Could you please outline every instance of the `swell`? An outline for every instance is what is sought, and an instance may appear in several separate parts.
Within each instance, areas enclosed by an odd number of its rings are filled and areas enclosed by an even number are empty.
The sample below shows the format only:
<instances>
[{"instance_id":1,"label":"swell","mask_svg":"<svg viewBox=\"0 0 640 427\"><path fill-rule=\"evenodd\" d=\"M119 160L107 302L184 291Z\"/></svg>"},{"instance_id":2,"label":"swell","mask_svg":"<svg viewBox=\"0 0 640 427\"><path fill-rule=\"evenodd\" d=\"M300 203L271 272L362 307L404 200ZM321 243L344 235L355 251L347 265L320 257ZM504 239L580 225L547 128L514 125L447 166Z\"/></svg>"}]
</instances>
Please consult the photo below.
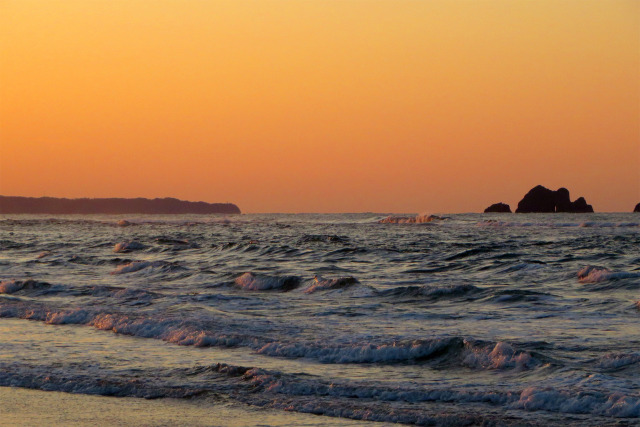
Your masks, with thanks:
<instances>
[{"instance_id":1,"label":"swell","mask_svg":"<svg viewBox=\"0 0 640 427\"><path fill-rule=\"evenodd\" d=\"M0 294L12 294L31 297L48 296L91 297L113 299L119 304L136 305L144 305L148 304L153 300L164 297L163 294L133 287L127 287L96 285L76 286L70 286L56 285L41 281L37 281L32 279L22 280L17 280L13 279L0 282Z\"/></svg>"},{"instance_id":2,"label":"swell","mask_svg":"<svg viewBox=\"0 0 640 427\"><path fill-rule=\"evenodd\" d=\"M419 285L415 285L396 287L390 289L378 290L376 294L382 297L403 298L411 298L420 297L432 300L436 300L446 298L469 296L482 292L481 288L468 284L463 284L459 285L447 285L441 286Z\"/></svg>"}]
</instances>

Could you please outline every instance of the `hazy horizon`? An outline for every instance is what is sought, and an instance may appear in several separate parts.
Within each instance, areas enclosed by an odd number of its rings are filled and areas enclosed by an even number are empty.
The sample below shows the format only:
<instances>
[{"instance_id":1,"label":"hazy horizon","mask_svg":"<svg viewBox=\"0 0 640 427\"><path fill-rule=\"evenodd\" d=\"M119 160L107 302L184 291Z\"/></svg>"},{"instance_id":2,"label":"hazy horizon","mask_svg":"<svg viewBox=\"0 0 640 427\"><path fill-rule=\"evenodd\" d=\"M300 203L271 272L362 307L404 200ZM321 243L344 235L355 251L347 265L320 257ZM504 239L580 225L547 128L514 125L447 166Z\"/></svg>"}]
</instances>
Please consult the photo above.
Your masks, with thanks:
<instances>
[{"instance_id":1,"label":"hazy horizon","mask_svg":"<svg viewBox=\"0 0 640 427\"><path fill-rule=\"evenodd\" d=\"M171 196L145 197L141 196L126 197L116 196L109 196L107 197L88 197L66 198L69 199L134 199L140 198L147 199L152 199L156 198L163 199L169 198L187 202L203 202L213 204L231 204L235 205L241 210L241 214L365 214L369 213L374 214L416 214L420 215L431 214L460 214L483 213L484 209L490 205L497 202L490 202L483 208L473 211L429 211L425 210L419 211L339 211L323 212L319 211L315 212L307 211L246 211L239 205L232 201L187 200ZM66 197L48 196L28 196L0 194L0 196L13 197L55 198L64 198ZM628 211L602 211L595 209L595 213L626 213L633 212L634 204ZM514 214L519 201L512 203L506 202L511 208ZM572 196L575 200L578 196ZM539 213L532 213L535 215L541 214ZM591 200L586 200L591 204ZM571 215L576 213L567 213Z\"/></svg>"},{"instance_id":2,"label":"hazy horizon","mask_svg":"<svg viewBox=\"0 0 640 427\"><path fill-rule=\"evenodd\" d=\"M0 194L34 197L161 197L235 203L245 212L477 212L498 201L514 206L533 185L570 189L572 199L582 196L598 211L630 212L640 199L640 1L405 1L295 2L287 1L153 2L25 1L0 2L0 115Z\"/></svg>"}]
</instances>

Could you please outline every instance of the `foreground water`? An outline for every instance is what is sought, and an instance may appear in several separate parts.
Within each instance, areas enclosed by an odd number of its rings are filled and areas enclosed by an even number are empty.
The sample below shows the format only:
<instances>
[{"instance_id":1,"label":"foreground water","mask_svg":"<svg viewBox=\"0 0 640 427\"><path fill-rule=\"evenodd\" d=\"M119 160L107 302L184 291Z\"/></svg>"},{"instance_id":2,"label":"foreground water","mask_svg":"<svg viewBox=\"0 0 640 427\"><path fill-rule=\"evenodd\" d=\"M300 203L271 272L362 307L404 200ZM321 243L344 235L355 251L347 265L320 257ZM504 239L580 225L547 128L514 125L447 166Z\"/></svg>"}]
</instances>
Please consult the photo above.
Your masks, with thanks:
<instances>
[{"instance_id":1,"label":"foreground water","mask_svg":"<svg viewBox=\"0 0 640 427\"><path fill-rule=\"evenodd\" d=\"M638 423L640 416L640 216L636 214L457 215L423 224L377 224L384 215L362 214L354 215L245 215L225 217L0 216L0 386L135 398L176 398L198 403L199 407L247 404L272 421L279 410L317 414L329 423L333 417L413 424L594 425Z\"/></svg>"}]
</instances>

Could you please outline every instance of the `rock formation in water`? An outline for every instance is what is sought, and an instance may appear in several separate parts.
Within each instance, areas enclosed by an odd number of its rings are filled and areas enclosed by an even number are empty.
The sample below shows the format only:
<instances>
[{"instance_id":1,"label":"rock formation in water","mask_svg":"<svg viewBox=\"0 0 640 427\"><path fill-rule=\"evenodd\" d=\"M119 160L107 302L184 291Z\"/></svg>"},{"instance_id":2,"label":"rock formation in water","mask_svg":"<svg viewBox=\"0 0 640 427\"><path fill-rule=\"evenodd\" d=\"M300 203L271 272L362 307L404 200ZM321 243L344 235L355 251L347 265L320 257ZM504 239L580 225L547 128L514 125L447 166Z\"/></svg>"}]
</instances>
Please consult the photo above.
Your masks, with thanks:
<instances>
[{"instance_id":1,"label":"rock formation in water","mask_svg":"<svg viewBox=\"0 0 640 427\"><path fill-rule=\"evenodd\" d=\"M231 214L239 214L240 210L235 204L227 203L213 203L184 201L173 198L152 199L138 198L133 199L113 198L89 199L90 198L75 199L55 198L47 197L37 198L0 196L0 214L214 214L218 213Z\"/></svg>"},{"instance_id":2,"label":"rock formation in water","mask_svg":"<svg viewBox=\"0 0 640 427\"><path fill-rule=\"evenodd\" d=\"M580 213L593 213L594 211L591 205L588 205L585 199L582 196L571 203L569 190L565 188L561 188L556 191L551 190L539 185L529 191L519 203L515 213L552 213L557 212Z\"/></svg>"},{"instance_id":3,"label":"rock formation in water","mask_svg":"<svg viewBox=\"0 0 640 427\"><path fill-rule=\"evenodd\" d=\"M502 203L497 203L493 204L484 210L484 213L512 213L512 212L509 205L501 202Z\"/></svg>"},{"instance_id":4,"label":"rock formation in water","mask_svg":"<svg viewBox=\"0 0 640 427\"><path fill-rule=\"evenodd\" d=\"M638 203L635 207L633 212L640 213L640 203Z\"/></svg>"}]
</instances>

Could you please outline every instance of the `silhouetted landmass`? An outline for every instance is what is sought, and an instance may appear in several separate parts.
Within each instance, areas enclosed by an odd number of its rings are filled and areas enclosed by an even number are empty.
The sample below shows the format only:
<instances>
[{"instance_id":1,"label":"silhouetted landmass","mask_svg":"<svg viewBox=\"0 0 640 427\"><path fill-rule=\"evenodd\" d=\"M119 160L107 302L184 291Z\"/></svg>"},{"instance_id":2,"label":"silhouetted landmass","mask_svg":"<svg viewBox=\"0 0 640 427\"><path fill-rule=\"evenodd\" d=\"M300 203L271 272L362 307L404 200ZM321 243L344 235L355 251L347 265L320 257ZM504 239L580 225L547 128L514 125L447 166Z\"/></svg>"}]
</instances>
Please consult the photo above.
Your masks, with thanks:
<instances>
[{"instance_id":1,"label":"silhouetted landmass","mask_svg":"<svg viewBox=\"0 0 640 427\"><path fill-rule=\"evenodd\" d=\"M122 198L70 199L45 197L39 198L0 196L0 214L214 214L218 213L231 214L239 214L240 210L235 204L227 203L214 203L182 201L174 198L150 199L141 198L127 199Z\"/></svg>"},{"instance_id":2,"label":"silhouetted landmass","mask_svg":"<svg viewBox=\"0 0 640 427\"><path fill-rule=\"evenodd\" d=\"M635 207L633 212L640 213L640 203L638 203Z\"/></svg>"},{"instance_id":3,"label":"silhouetted landmass","mask_svg":"<svg viewBox=\"0 0 640 427\"><path fill-rule=\"evenodd\" d=\"M509 205L504 203L495 203L490 206L484 210L484 213L512 213L512 212Z\"/></svg>"},{"instance_id":4,"label":"silhouetted landmass","mask_svg":"<svg viewBox=\"0 0 640 427\"><path fill-rule=\"evenodd\" d=\"M569 190L565 188L561 188L556 191L551 190L539 185L529 191L519 203L515 213L550 213L557 212L580 213L593 213L594 211L591 205L588 205L585 199L582 196L571 203Z\"/></svg>"}]
</instances>

